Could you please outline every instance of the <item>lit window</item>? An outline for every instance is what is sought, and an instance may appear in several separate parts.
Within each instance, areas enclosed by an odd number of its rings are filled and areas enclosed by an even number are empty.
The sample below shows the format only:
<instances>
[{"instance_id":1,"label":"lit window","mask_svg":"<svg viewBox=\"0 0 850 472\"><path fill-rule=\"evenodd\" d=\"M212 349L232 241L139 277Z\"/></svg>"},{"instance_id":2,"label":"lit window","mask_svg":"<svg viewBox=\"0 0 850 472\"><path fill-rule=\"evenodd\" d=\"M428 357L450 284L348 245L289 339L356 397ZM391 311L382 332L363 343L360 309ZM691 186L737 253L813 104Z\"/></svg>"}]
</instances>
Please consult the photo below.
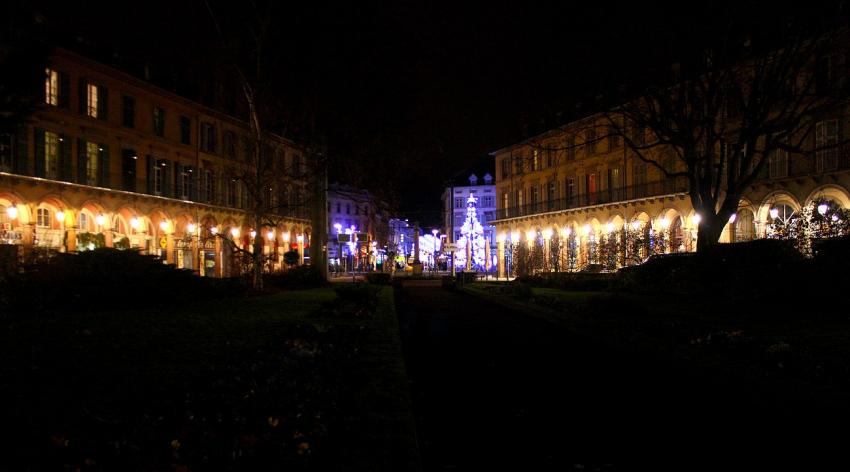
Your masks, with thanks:
<instances>
[{"instance_id":1,"label":"lit window","mask_svg":"<svg viewBox=\"0 0 850 472\"><path fill-rule=\"evenodd\" d=\"M79 213L78 222L78 228L80 232L89 232L89 221L88 216L85 212L81 212Z\"/></svg>"},{"instance_id":2,"label":"lit window","mask_svg":"<svg viewBox=\"0 0 850 472\"><path fill-rule=\"evenodd\" d=\"M87 115L94 118L98 118L98 88L95 84L87 83Z\"/></svg>"},{"instance_id":3,"label":"lit window","mask_svg":"<svg viewBox=\"0 0 850 472\"><path fill-rule=\"evenodd\" d=\"M44 134L45 143L44 141L45 163L45 177L54 179L58 177L59 143L59 137L56 133L46 132Z\"/></svg>"},{"instance_id":4,"label":"lit window","mask_svg":"<svg viewBox=\"0 0 850 472\"><path fill-rule=\"evenodd\" d=\"M44 228L49 228L51 224L51 219L50 210L46 208L37 208L37 227Z\"/></svg>"},{"instance_id":5,"label":"lit window","mask_svg":"<svg viewBox=\"0 0 850 472\"><path fill-rule=\"evenodd\" d=\"M46 70L45 85L45 102L50 105L57 106L59 105L59 75L57 71L47 68Z\"/></svg>"},{"instance_id":6,"label":"lit window","mask_svg":"<svg viewBox=\"0 0 850 472\"><path fill-rule=\"evenodd\" d=\"M99 145L96 143L87 142L86 145L86 183L89 185L96 185L97 183L99 152Z\"/></svg>"}]
</instances>

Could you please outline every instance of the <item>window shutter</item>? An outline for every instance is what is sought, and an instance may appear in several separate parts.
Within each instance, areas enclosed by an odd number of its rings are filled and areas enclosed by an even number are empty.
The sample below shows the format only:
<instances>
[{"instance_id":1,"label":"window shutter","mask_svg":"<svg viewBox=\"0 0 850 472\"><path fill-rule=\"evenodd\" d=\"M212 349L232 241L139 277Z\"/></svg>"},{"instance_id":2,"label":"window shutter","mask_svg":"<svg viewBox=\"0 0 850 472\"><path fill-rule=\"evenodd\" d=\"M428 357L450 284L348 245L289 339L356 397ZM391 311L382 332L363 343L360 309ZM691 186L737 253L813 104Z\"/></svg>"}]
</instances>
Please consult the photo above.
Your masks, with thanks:
<instances>
[{"instance_id":1,"label":"window shutter","mask_svg":"<svg viewBox=\"0 0 850 472\"><path fill-rule=\"evenodd\" d=\"M73 181L73 166L71 148L71 139L64 135L60 135L61 140L59 147L59 156L60 180L71 182Z\"/></svg>"},{"instance_id":2,"label":"window shutter","mask_svg":"<svg viewBox=\"0 0 850 472\"><path fill-rule=\"evenodd\" d=\"M164 161L166 165L165 165L163 169L164 173L163 184L163 196L170 197L174 197L175 193L174 188L174 183L175 175L179 175L179 169L175 169L175 167L179 167L179 164L175 163L173 164L169 161Z\"/></svg>"},{"instance_id":3,"label":"window shutter","mask_svg":"<svg viewBox=\"0 0 850 472\"><path fill-rule=\"evenodd\" d=\"M88 114L87 113L87 92L86 88L87 86L87 82L85 78L80 78L78 84L78 98L79 112L84 115Z\"/></svg>"},{"instance_id":4,"label":"window shutter","mask_svg":"<svg viewBox=\"0 0 850 472\"><path fill-rule=\"evenodd\" d=\"M154 169L156 164L156 160L150 155L146 155L146 165L147 169L146 174L147 194L154 194L155 187L154 180Z\"/></svg>"},{"instance_id":5,"label":"window shutter","mask_svg":"<svg viewBox=\"0 0 850 472\"><path fill-rule=\"evenodd\" d=\"M87 151L86 142L83 138L78 139L77 154L77 182L81 184L86 184L87 156Z\"/></svg>"},{"instance_id":6,"label":"window shutter","mask_svg":"<svg viewBox=\"0 0 850 472\"><path fill-rule=\"evenodd\" d=\"M59 85L59 106L66 109L70 108L70 78L68 74L60 72L59 75L60 84Z\"/></svg>"},{"instance_id":7,"label":"window shutter","mask_svg":"<svg viewBox=\"0 0 850 472\"><path fill-rule=\"evenodd\" d=\"M28 154L29 150L28 141L28 129L26 125L18 125L15 138L14 155L14 169L17 174L24 175L29 175L31 171L30 170Z\"/></svg>"},{"instance_id":8,"label":"window shutter","mask_svg":"<svg viewBox=\"0 0 850 472\"><path fill-rule=\"evenodd\" d=\"M101 86L97 87L98 99L98 109L97 113L99 119L106 121L108 120L108 88Z\"/></svg>"},{"instance_id":9,"label":"window shutter","mask_svg":"<svg viewBox=\"0 0 850 472\"><path fill-rule=\"evenodd\" d=\"M100 145L102 151L99 152L99 174L98 178L99 186L107 188L111 188L110 175L110 159L108 145Z\"/></svg>"},{"instance_id":10,"label":"window shutter","mask_svg":"<svg viewBox=\"0 0 850 472\"><path fill-rule=\"evenodd\" d=\"M34 128L34 149L35 171L35 177L45 177L45 148L44 143L45 137L44 130L39 128Z\"/></svg>"}]
</instances>

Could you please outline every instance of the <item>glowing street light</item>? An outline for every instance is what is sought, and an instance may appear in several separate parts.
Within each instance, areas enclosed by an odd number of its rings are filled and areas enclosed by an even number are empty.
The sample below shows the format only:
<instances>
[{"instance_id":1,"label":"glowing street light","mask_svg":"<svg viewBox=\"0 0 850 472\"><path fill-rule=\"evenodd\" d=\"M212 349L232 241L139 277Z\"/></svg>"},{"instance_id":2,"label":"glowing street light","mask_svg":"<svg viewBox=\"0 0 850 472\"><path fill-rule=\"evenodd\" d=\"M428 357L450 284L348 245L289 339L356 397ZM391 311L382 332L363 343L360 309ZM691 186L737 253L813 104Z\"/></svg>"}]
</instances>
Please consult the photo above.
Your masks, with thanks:
<instances>
[{"instance_id":1,"label":"glowing street light","mask_svg":"<svg viewBox=\"0 0 850 472\"><path fill-rule=\"evenodd\" d=\"M562 234L565 239L568 238L571 234L572 233L571 228L567 227L562 230Z\"/></svg>"},{"instance_id":2,"label":"glowing street light","mask_svg":"<svg viewBox=\"0 0 850 472\"><path fill-rule=\"evenodd\" d=\"M105 221L105 216L102 214L98 214L95 218L96 224L99 226L103 226Z\"/></svg>"},{"instance_id":3,"label":"glowing street light","mask_svg":"<svg viewBox=\"0 0 850 472\"><path fill-rule=\"evenodd\" d=\"M233 238L238 238L239 234L239 228L236 227L232 227L230 232Z\"/></svg>"},{"instance_id":4,"label":"glowing street light","mask_svg":"<svg viewBox=\"0 0 850 472\"><path fill-rule=\"evenodd\" d=\"M169 228L169 224L167 220L162 220L159 225L160 229L164 232L167 232Z\"/></svg>"},{"instance_id":5,"label":"glowing street light","mask_svg":"<svg viewBox=\"0 0 850 472\"><path fill-rule=\"evenodd\" d=\"M251 230L249 234L250 234L251 238L255 238L257 234L258 233L254 230Z\"/></svg>"},{"instance_id":6,"label":"glowing street light","mask_svg":"<svg viewBox=\"0 0 850 472\"><path fill-rule=\"evenodd\" d=\"M274 231L268 231L266 235L268 240L270 241L274 239Z\"/></svg>"},{"instance_id":7,"label":"glowing street light","mask_svg":"<svg viewBox=\"0 0 850 472\"><path fill-rule=\"evenodd\" d=\"M138 230L141 225L141 221L137 217L133 217L130 221L130 225L134 230Z\"/></svg>"},{"instance_id":8,"label":"glowing street light","mask_svg":"<svg viewBox=\"0 0 850 472\"><path fill-rule=\"evenodd\" d=\"M737 218L737 214L735 213L734 213L730 216L729 221L730 225L731 224L735 222Z\"/></svg>"},{"instance_id":9,"label":"glowing street light","mask_svg":"<svg viewBox=\"0 0 850 472\"><path fill-rule=\"evenodd\" d=\"M536 233L534 230L528 230L526 233L526 239L529 243L535 239Z\"/></svg>"},{"instance_id":10,"label":"glowing street light","mask_svg":"<svg viewBox=\"0 0 850 472\"><path fill-rule=\"evenodd\" d=\"M196 230L196 225L193 223L188 223L186 228L188 233L194 233Z\"/></svg>"},{"instance_id":11,"label":"glowing street light","mask_svg":"<svg viewBox=\"0 0 850 472\"><path fill-rule=\"evenodd\" d=\"M219 230L217 226L212 226L210 229L210 233L215 236L218 232Z\"/></svg>"},{"instance_id":12,"label":"glowing street light","mask_svg":"<svg viewBox=\"0 0 850 472\"><path fill-rule=\"evenodd\" d=\"M553 235L553 230L550 228L545 228L542 232L543 238L546 240L550 240Z\"/></svg>"},{"instance_id":13,"label":"glowing street light","mask_svg":"<svg viewBox=\"0 0 850 472\"><path fill-rule=\"evenodd\" d=\"M631 224L632 228L634 231L638 231L641 227L642 226L642 222L639 220L634 220Z\"/></svg>"},{"instance_id":14,"label":"glowing street light","mask_svg":"<svg viewBox=\"0 0 850 472\"><path fill-rule=\"evenodd\" d=\"M606 225L606 229L608 233L609 233L613 232L614 228L614 224L610 222L609 221Z\"/></svg>"},{"instance_id":15,"label":"glowing street light","mask_svg":"<svg viewBox=\"0 0 850 472\"><path fill-rule=\"evenodd\" d=\"M769 212L771 218L774 219L778 218L779 212L780 211L776 208L771 208Z\"/></svg>"},{"instance_id":16,"label":"glowing street light","mask_svg":"<svg viewBox=\"0 0 850 472\"><path fill-rule=\"evenodd\" d=\"M13 204L7 208L6 211L9 218L9 219L13 220L17 218L18 212L17 207Z\"/></svg>"},{"instance_id":17,"label":"glowing street light","mask_svg":"<svg viewBox=\"0 0 850 472\"><path fill-rule=\"evenodd\" d=\"M692 225L694 226L698 226L701 220L701 216L697 213L695 213L691 218Z\"/></svg>"},{"instance_id":18,"label":"glowing street light","mask_svg":"<svg viewBox=\"0 0 850 472\"><path fill-rule=\"evenodd\" d=\"M663 217L659 220L660 227L663 229L666 229L669 225L670 223L668 219L669 218Z\"/></svg>"},{"instance_id":19,"label":"glowing street light","mask_svg":"<svg viewBox=\"0 0 850 472\"><path fill-rule=\"evenodd\" d=\"M512 243L516 243L519 241L520 237L520 232L518 231L514 231L512 232L511 233L511 239Z\"/></svg>"},{"instance_id":20,"label":"glowing street light","mask_svg":"<svg viewBox=\"0 0 850 472\"><path fill-rule=\"evenodd\" d=\"M590 225L584 225L583 230L584 235L587 236L590 234L591 230L591 229Z\"/></svg>"},{"instance_id":21,"label":"glowing street light","mask_svg":"<svg viewBox=\"0 0 850 472\"><path fill-rule=\"evenodd\" d=\"M60 210L61 211L57 211L55 215L58 222L63 222L65 221L65 214L64 212Z\"/></svg>"},{"instance_id":22,"label":"glowing street light","mask_svg":"<svg viewBox=\"0 0 850 472\"><path fill-rule=\"evenodd\" d=\"M827 203L823 202L824 203L819 204L817 208L818 213L822 216L823 216L827 213L828 207Z\"/></svg>"},{"instance_id":23,"label":"glowing street light","mask_svg":"<svg viewBox=\"0 0 850 472\"><path fill-rule=\"evenodd\" d=\"M504 244L507 238L507 237L506 233L503 232L498 235L498 240L499 242Z\"/></svg>"}]
</instances>

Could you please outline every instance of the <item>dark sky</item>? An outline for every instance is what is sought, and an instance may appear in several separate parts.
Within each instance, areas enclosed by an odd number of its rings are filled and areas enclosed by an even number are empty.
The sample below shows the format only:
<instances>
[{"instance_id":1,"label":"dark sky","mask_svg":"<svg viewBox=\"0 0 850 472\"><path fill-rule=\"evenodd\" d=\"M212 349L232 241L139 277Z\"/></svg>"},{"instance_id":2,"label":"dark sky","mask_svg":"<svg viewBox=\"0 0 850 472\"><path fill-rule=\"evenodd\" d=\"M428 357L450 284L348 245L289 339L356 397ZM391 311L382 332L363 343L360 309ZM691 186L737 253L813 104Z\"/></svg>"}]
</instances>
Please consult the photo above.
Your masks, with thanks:
<instances>
[{"instance_id":1,"label":"dark sky","mask_svg":"<svg viewBox=\"0 0 850 472\"><path fill-rule=\"evenodd\" d=\"M480 3L428 1L408 2L307 2L281 6L274 14L278 37L275 49L287 66L280 93L295 110L308 110L339 160L333 177L369 187L414 218L432 221L439 211L442 182L451 175L480 161L489 152L555 125L577 111L574 102L591 103L598 93L610 93L651 67L662 66L679 57L698 52L703 39L714 35L731 18L756 30L803 16L816 16L835 10L835 2L796 2L794 9L773 3L699 2L698 9L683 2L664 4L596 2L494 2ZM203 59L210 49L208 16L201 1L136 1L130 9L115 2L66 2L43 7L51 21L67 31L79 31L97 41L119 46L127 51L180 65Z\"/></svg>"}]
</instances>

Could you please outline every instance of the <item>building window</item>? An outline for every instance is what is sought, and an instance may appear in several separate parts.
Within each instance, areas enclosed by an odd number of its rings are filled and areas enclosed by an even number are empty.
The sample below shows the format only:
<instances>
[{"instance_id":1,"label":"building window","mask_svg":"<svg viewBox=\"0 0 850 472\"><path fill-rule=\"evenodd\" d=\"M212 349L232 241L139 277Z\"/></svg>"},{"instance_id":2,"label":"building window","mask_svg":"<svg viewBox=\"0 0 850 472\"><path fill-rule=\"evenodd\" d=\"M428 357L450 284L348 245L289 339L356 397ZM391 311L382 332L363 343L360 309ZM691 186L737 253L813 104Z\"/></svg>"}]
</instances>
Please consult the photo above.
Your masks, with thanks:
<instances>
[{"instance_id":1,"label":"building window","mask_svg":"<svg viewBox=\"0 0 850 472\"><path fill-rule=\"evenodd\" d=\"M569 204L573 204L576 193L575 186L575 179L571 177L567 179L566 187L567 195L568 200Z\"/></svg>"},{"instance_id":2,"label":"building window","mask_svg":"<svg viewBox=\"0 0 850 472\"><path fill-rule=\"evenodd\" d=\"M554 210L555 206L556 198L556 182L552 181L547 184L547 209L550 211Z\"/></svg>"},{"instance_id":3,"label":"building window","mask_svg":"<svg viewBox=\"0 0 850 472\"><path fill-rule=\"evenodd\" d=\"M235 179L229 179L227 186L227 202L230 207L235 207L237 198L236 191L237 187Z\"/></svg>"},{"instance_id":4,"label":"building window","mask_svg":"<svg viewBox=\"0 0 850 472\"><path fill-rule=\"evenodd\" d=\"M502 177L503 179L510 176L510 158L503 158L501 162L501 171Z\"/></svg>"},{"instance_id":5,"label":"building window","mask_svg":"<svg viewBox=\"0 0 850 472\"><path fill-rule=\"evenodd\" d=\"M181 143L189 145L191 144L191 123L190 118L184 116L180 116L180 129Z\"/></svg>"},{"instance_id":6,"label":"building window","mask_svg":"<svg viewBox=\"0 0 850 472\"><path fill-rule=\"evenodd\" d=\"M479 206L484 208L493 207L494 205L494 197L492 196L482 196L480 201L480 205Z\"/></svg>"},{"instance_id":7,"label":"building window","mask_svg":"<svg viewBox=\"0 0 850 472\"><path fill-rule=\"evenodd\" d=\"M585 156L591 156L595 154L596 148L596 129L589 129L585 131L585 142L584 144Z\"/></svg>"},{"instance_id":8,"label":"building window","mask_svg":"<svg viewBox=\"0 0 850 472\"><path fill-rule=\"evenodd\" d=\"M297 177L301 175L301 156L297 154L293 154L292 159L292 171L293 175Z\"/></svg>"},{"instance_id":9,"label":"building window","mask_svg":"<svg viewBox=\"0 0 850 472\"><path fill-rule=\"evenodd\" d=\"M122 123L124 127L134 128L135 124L135 99L131 97L125 95L122 100L123 116Z\"/></svg>"},{"instance_id":10,"label":"building window","mask_svg":"<svg viewBox=\"0 0 850 472\"><path fill-rule=\"evenodd\" d=\"M502 200L505 218L509 216L508 213L507 209L509 208L509 195L506 191L505 193L504 191Z\"/></svg>"},{"instance_id":11,"label":"building window","mask_svg":"<svg viewBox=\"0 0 850 472\"><path fill-rule=\"evenodd\" d=\"M236 157L235 144L235 134L231 131L226 131L224 134L224 151L227 157L234 158Z\"/></svg>"},{"instance_id":12,"label":"building window","mask_svg":"<svg viewBox=\"0 0 850 472\"><path fill-rule=\"evenodd\" d=\"M635 125L633 128L633 135L632 139L635 144L640 146L645 145L646 139L645 140L646 134L644 125Z\"/></svg>"},{"instance_id":13,"label":"building window","mask_svg":"<svg viewBox=\"0 0 850 472\"><path fill-rule=\"evenodd\" d=\"M555 164L554 160L555 152L553 149L547 149L546 154L547 158L546 159L546 166L549 168L553 167Z\"/></svg>"},{"instance_id":14,"label":"building window","mask_svg":"<svg viewBox=\"0 0 850 472\"><path fill-rule=\"evenodd\" d=\"M462 197L455 197L455 202L454 207L457 208L464 208L465 204L464 203L464 198Z\"/></svg>"},{"instance_id":15,"label":"building window","mask_svg":"<svg viewBox=\"0 0 850 472\"><path fill-rule=\"evenodd\" d=\"M532 153L532 171L535 171L540 170L539 153L538 149L534 149Z\"/></svg>"},{"instance_id":16,"label":"building window","mask_svg":"<svg viewBox=\"0 0 850 472\"><path fill-rule=\"evenodd\" d=\"M168 164L163 160L159 159L155 161L154 172L154 193L157 195L162 195L163 193L164 182L165 166Z\"/></svg>"},{"instance_id":17,"label":"building window","mask_svg":"<svg viewBox=\"0 0 850 472\"><path fill-rule=\"evenodd\" d=\"M788 176L788 150L776 149L770 156L768 164L769 164L769 178L774 179L783 178Z\"/></svg>"},{"instance_id":18,"label":"building window","mask_svg":"<svg viewBox=\"0 0 850 472\"><path fill-rule=\"evenodd\" d=\"M737 217L735 223L735 241L738 242L753 240L755 236L754 215L749 209L743 209L737 213Z\"/></svg>"},{"instance_id":19,"label":"building window","mask_svg":"<svg viewBox=\"0 0 850 472\"><path fill-rule=\"evenodd\" d=\"M633 184L635 189L635 193L634 197L637 198L644 197L646 193L646 188L645 190L646 183L647 165L643 162L635 162L633 168Z\"/></svg>"},{"instance_id":20,"label":"building window","mask_svg":"<svg viewBox=\"0 0 850 472\"><path fill-rule=\"evenodd\" d=\"M336 205L336 212L337 214L341 214L341 203L337 202Z\"/></svg>"},{"instance_id":21,"label":"building window","mask_svg":"<svg viewBox=\"0 0 850 472\"><path fill-rule=\"evenodd\" d=\"M89 185L97 185L98 167L98 163L100 151L100 146L96 143L86 142L86 153L85 157L86 161L85 165L86 173L86 183Z\"/></svg>"},{"instance_id":22,"label":"building window","mask_svg":"<svg viewBox=\"0 0 850 472\"><path fill-rule=\"evenodd\" d=\"M202 123L201 128L201 149L206 152L214 153L216 149L216 130L214 125L209 123Z\"/></svg>"},{"instance_id":23,"label":"building window","mask_svg":"<svg viewBox=\"0 0 850 472\"><path fill-rule=\"evenodd\" d=\"M48 68L44 70L46 71L45 81L45 101L48 105L59 106L59 73L55 70Z\"/></svg>"},{"instance_id":24,"label":"building window","mask_svg":"<svg viewBox=\"0 0 850 472\"><path fill-rule=\"evenodd\" d=\"M619 136L616 129L612 126L608 128L608 150L611 151L616 149L620 147L620 143Z\"/></svg>"},{"instance_id":25,"label":"building window","mask_svg":"<svg viewBox=\"0 0 850 472\"><path fill-rule=\"evenodd\" d=\"M8 133L0 134L0 171L8 172L12 172L12 135Z\"/></svg>"},{"instance_id":26,"label":"building window","mask_svg":"<svg viewBox=\"0 0 850 472\"><path fill-rule=\"evenodd\" d=\"M351 209L350 204L346 204L346 214L350 215L351 213Z\"/></svg>"},{"instance_id":27,"label":"building window","mask_svg":"<svg viewBox=\"0 0 850 472\"><path fill-rule=\"evenodd\" d=\"M539 201L539 193L537 185L534 185L530 187L529 195L530 199L529 203L532 205L532 211L539 211L538 205Z\"/></svg>"},{"instance_id":28,"label":"building window","mask_svg":"<svg viewBox=\"0 0 850 472\"><path fill-rule=\"evenodd\" d=\"M185 199L189 199L189 189L191 174L191 168L183 166L185 167L180 167L181 171L179 177L179 192L180 198Z\"/></svg>"},{"instance_id":29,"label":"building window","mask_svg":"<svg viewBox=\"0 0 850 472\"><path fill-rule=\"evenodd\" d=\"M153 127L155 135L162 137L164 137L165 121L165 110L160 107L154 107L153 112Z\"/></svg>"},{"instance_id":30,"label":"building window","mask_svg":"<svg viewBox=\"0 0 850 472\"><path fill-rule=\"evenodd\" d=\"M565 145L566 151L567 160L575 160L576 156L575 141L575 137L576 136L572 135L567 136Z\"/></svg>"},{"instance_id":31,"label":"building window","mask_svg":"<svg viewBox=\"0 0 850 472\"><path fill-rule=\"evenodd\" d=\"M49 228L51 225L51 219L50 210L46 208L37 208L37 227L44 228Z\"/></svg>"},{"instance_id":32,"label":"building window","mask_svg":"<svg viewBox=\"0 0 850 472\"><path fill-rule=\"evenodd\" d=\"M522 174L523 172L523 162L524 158L522 154L521 153L514 157L515 161L515 174Z\"/></svg>"},{"instance_id":33,"label":"building window","mask_svg":"<svg viewBox=\"0 0 850 472\"><path fill-rule=\"evenodd\" d=\"M46 132L44 134L45 143L44 141L45 161L45 177L54 179L58 177L59 144L59 137L56 133Z\"/></svg>"},{"instance_id":34,"label":"building window","mask_svg":"<svg viewBox=\"0 0 850 472\"><path fill-rule=\"evenodd\" d=\"M836 169L838 165L838 151L837 147L838 141L838 119L820 121L816 125L816 172L823 172Z\"/></svg>"},{"instance_id":35,"label":"building window","mask_svg":"<svg viewBox=\"0 0 850 472\"><path fill-rule=\"evenodd\" d=\"M214 180L212 171L207 170L205 173L205 202L212 202L214 195Z\"/></svg>"},{"instance_id":36,"label":"building window","mask_svg":"<svg viewBox=\"0 0 850 472\"><path fill-rule=\"evenodd\" d=\"M97 86L91 83L86 83L86 93L87 115L93 118L97 118L99 117L98 113L99 91Z\"/></svg>"},{"instance_id":37,"label":"building window","mask_svg":"<svg viewBox=\"0 0 850 472\"><path fill-rule=\"evenodd\" d=\"M89 227L89 221L88 216L85 212L80 212L78 218L78 228L79 232L89 232L90 228Z\"/></svg>"}]
</instances>

